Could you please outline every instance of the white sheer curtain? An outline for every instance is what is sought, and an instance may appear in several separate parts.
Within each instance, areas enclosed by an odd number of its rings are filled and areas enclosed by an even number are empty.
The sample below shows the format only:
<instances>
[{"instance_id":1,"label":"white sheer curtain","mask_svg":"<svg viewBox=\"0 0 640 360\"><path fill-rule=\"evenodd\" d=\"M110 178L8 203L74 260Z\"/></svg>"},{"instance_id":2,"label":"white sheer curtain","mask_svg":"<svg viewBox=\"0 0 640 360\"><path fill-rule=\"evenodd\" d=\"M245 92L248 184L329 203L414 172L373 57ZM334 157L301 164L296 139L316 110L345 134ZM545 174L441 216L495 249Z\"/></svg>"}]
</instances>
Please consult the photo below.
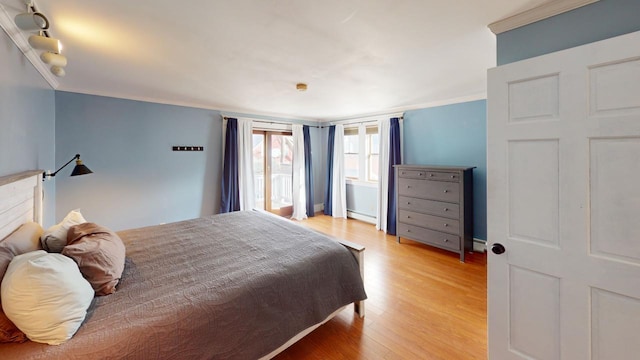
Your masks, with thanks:
<instances>
[{"instance_id":1,"label":"white sheer curtain","mask_svg":"<svg viewBox=\"0 0 640 360\"><path fill-rule=\"evenodd\" d=\"M255 206L254 182L253 175L253 128L252 121L247 119L238 119L238 156L239 160L238 173L239 190L240 210L252 210Z\"/></svg>"},{"instance_id":2,"label":"white sheer curtain","mask_svg":"<svg viewBox=\"0 0 640 360\"><path fill-rule=\"evenodd\" d=\"M292 124L293 148L293 169L292 186L293 210L292 219L301 220L307 218L306 207L305 171L304 137L303 132L303 126L299 124Z\"/></svg>"},{"instance_id":3,"label":"white sheer curtain","mask_svg":"<svg viewBox=\"0 0 640 360\"><path fill-rule=\"evenodd\" d=\"M333 165L332 188L333 186L332 197L332 216L335 217L347 218L346 199L346 180L344 170L344 125L338 124L335 128L334 148Z\"/></svg>"},{"instance_id":4,"label":"white sheer curtain","mask_svg":"<svg viewBox=\"0 0 640 360\"><path fill-rule=\"evenodd\" d=\"M388 197L389 187L389 180L388 175L390 143L390 119L378 120L379 142L379 168L377 207L376 229L387 232Z\"/></svg>"}]
</instances>

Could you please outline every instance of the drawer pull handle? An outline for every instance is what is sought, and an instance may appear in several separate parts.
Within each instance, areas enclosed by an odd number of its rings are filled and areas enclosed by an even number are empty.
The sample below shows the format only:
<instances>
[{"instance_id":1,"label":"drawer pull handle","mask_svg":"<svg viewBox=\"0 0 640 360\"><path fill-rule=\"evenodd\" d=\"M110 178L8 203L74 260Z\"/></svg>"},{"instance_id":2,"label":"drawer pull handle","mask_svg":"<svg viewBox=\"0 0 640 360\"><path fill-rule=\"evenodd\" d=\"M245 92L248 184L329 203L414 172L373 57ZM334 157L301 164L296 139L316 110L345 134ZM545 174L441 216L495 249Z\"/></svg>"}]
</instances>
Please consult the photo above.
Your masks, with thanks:
<instances>
[{"instance_id":1,"label":"drawer pull handle","mask_svg":"<svg viewBox=\"0 0 640 360\"><path fill-rule=\"evenodd\" d=\"M420 172L417 174L420 176L424 175Z\"/></svg>"},{"instance_id":2,"label":"drawer pull handle","mask_svg":"<svg viewBox=\"0 0 640 360\"><path fill-rule=\"evenodd\" d=\"M451 175L451 179L454 179L456 177L453 175Z\"/></svg>"},{"instance_id":3,"label":"drawer pull handle","mask_svg":"<svg viewBox=\"0 0 640 360\"><path fill-rule=\"evenodd\" d=\"M445 238L444 241L445 243L450 241L448 240L450 239Z\"/></svg>"},{"instance_id":4,"label":"drawer pull handle","mask_svg":"<svg viewBox=\"0 0 640 360\"><path fill-rule=\"evenodd\" d=\"M408 202L407 201L407 205L410 205L412 203Z\"/></svg>"},{"instance_id":5,"label":"drawer pull handle","mask_svg":"<svg viewBox=\"0 0 640 360\"><path fill-rule=\"evenodd\" d=\"M431 173L431 174L428 175L431 177L433 177L435 175Z\"/></svg>"},{"instance_id":6,"label":"drawer pull handle","mask_svg":"<svg viewBox=\"0 0 640 360\"><path fill-rule=\"evenodd\" d=\"M450 211L449 210L448 208L444 208L445 213L446 211Z\"/></svg>"},{"instance_id":7,"label":"drawer pull handle","mask_svg":"<svg viewBox=\"0 0 640 360\"><path fill-rule=\"evenodd\" d=\"M407 173L403 171L403 172L400 173L403 175L405 175Z\"/></svg>"},{"instance_id":8,"label":"drawer pull handle","mask_svg":"<svg viewBox=\"0 0 640 360\"><path fill-rule=\"evenodd\" d=\"M408 233L412 232L408 229L405 231Z\"/></svg>"},{"instance_id":9,"label":"drawer pull handle","mask_svg":"<svg viewBox=\"0 0 640 360\"><path fill-rule=\"evenodd\" d=\"M407 189L411 189L411 185L407 185Z\"/></svg>"},{"instance_id":10,"label":"drawer pull handle","mask_svg":"<svg viewBox=\"0 0 640 360\"><path fill-rule=\"evenodd\" d=\"M448 190L444 190L444 193L448 193L450 191Z\"/></svg>"},{"instance_id":11,"label":"drawer pull handle","mask_svg":"<svg viewBox=\"0 0 640 360\"><path fill-rule=\"evenodd\" d=\"M444 226L447 227L450 225L446 223L445 222Z\"/></svg>"},{"instance_id":12,"label":"drawer pull handle","mask_svg":"<svg viewBox=\"0 0 640 360\"><path fill-rule=\"evenodd\" d=\"M408 214L407 217L407 219L410 219L411 218Z\"/></svg>"}]
</instances>

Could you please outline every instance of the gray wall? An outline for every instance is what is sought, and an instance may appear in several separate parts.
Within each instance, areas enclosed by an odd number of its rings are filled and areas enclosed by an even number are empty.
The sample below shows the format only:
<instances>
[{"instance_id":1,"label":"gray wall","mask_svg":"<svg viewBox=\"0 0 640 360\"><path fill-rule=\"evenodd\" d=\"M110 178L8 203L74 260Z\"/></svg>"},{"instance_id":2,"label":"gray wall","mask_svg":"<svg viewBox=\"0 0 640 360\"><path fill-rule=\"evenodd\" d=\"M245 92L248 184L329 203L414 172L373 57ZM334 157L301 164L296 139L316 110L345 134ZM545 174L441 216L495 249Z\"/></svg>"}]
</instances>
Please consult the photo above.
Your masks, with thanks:
<instances>
[{"instance_id":1,"label":"gray wall","mask_svg":"<svg viewBox=\"0 0 640 360\"><path fill-rule=\"evenodd\" d=\"M595 3L516 29L497 35L497 59L498 65L509 63L577 46L640 30L640 0L601 0Z\"/></svg>"},{"instance_id":2,"label":"gray wall","mask_svg":"<svg viewBox=\"0 0 640 360\"><path fill-rule=\"evenodd\" d=\"M36 169L51 170L55 168L54 160L55 152L55 112L54 91L24 56L4 31L0 30L0 160L0 177L23 171ZM49 226L54 224L56 195L54 189L55 180L49 180L44 183L44 225Z\"/></svg>"}]
</instances>

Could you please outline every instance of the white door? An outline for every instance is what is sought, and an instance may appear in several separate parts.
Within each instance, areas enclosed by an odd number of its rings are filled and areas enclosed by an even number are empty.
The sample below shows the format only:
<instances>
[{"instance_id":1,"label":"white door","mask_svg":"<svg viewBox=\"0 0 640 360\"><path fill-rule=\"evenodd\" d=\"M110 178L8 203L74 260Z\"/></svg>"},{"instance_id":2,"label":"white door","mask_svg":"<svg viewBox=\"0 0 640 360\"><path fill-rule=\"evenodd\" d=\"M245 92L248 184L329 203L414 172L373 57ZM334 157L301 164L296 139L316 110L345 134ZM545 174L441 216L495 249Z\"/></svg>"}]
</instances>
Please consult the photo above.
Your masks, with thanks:
<instances>
[{"instance_id":1,"label":"white door","mask_svg":"<svg viewBox=\"0 0 640 360\"><path fill-rule=\"evenodd\" d=\"M488 350L490 359L640 359L640 32L639 32L495 68L489 71L488 96L488 233L489 244L488 277ZM498 255L500 249L498 243L504 247L504 253Z\"/></svg>"}]
</instances>

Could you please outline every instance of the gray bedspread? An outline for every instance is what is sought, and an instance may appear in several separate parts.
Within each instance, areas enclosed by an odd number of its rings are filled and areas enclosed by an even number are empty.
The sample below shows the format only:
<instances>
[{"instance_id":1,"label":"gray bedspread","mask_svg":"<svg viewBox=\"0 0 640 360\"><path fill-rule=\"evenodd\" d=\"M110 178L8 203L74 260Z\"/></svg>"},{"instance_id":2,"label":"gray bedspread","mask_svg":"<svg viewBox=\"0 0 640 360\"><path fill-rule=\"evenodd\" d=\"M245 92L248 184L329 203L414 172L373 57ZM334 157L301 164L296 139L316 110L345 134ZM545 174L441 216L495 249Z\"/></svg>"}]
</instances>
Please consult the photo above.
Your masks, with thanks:
<instances>
[{"instance_id":1,"label":"gray bedspread","mask_svg":"<svg viewBox=\"0 0 640 360\"><path fill-rule=\"evenodd\" d=\"M0 359L256 359L274 350L300 331L324 319L338 308L366 297L355 258L347 249L334 240L289 221L267 214L252 211L232 213L162 225L119 232L128 250L124 275L114 294L96 298L90 309L87 319L73 338L64 344L52 346L29 342L22 344L0 344Z\"/></svg>"}]
</instances>

